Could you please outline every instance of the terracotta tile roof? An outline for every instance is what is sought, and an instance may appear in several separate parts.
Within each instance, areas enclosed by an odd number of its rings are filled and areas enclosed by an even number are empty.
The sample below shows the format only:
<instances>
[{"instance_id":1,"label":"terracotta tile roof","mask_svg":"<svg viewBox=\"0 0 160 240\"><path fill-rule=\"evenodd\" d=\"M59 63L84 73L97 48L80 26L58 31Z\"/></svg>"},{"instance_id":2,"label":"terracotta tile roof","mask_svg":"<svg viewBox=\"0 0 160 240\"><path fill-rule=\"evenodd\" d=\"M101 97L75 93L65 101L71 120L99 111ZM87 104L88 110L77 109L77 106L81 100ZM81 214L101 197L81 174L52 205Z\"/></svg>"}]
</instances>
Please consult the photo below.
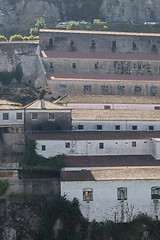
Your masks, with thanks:
<instances>
[{"instance_id":1,"label":"terracotta tile roof","mask_svg":"<svg viewBox=\"0 0 160 240\"><path fill-rule=\"evenodd\" d=\"M112 95L65 95L59 99L61 102L65 104L70 103L88 103L92 104L94 103L101 104L105 103L103 104L160 104L160 97L144 96L130 96Z\"/></svg>"},{"instance_id":2,"label":"terracotta tile roof","mask_svg":"<svg viewBox=\"0 0 160 240\"><path fill-rule=\"evenodd\" d=\"M160 61L160 57L159 54L145 54L121 53L117 53L91 52L71 52L59 51L45 50L47 51L42 50L41 53L41 57L46 58L61 58L66 59L64 58L82 59L93 59L98 60L102 59L111 60L117 60L115 61L121 60L146 61Z\"/></svg>"},{"instance_id":3,"label":"terracotta tile roof","mask_svg":"<svg viewBox=\"0 0 160 240\"><path fill-rule=\"evenodd\" d=\"M63 110L68 110L71 108L67 108L63 106L56 104L53 103L45 100L41 101L43 100L37 100L29 104L24 107L26 109L35 110L33 109L37 110L44 109L51 110L55 109L56 111L56 109L60 110L58 109Z\"/></svg>"},{"instance_id":4,"label":"terracotta tile roof","mask_svg":"<svg viewBox=\"0 0 160 240\"><path fill-rule=\"evenodd\" d=\"M40 29L40 33L62 33L66 34L64 33L79 34L85 34L96 35L94 34L99 35L113 35L130 36L156 36L160 37L160 34L158 33L143 33L127 32L120 32L104 31L91 31L75 30L68 30L52 29Z\"/></svg>"},{"instance_id":5,"label":"terracotta tile roof","mask_svg":"<svg viewBox=\"0 0 160 240\"><path fill-rule=\"evenodd\" d=\"M121 167L117 168L108 169L102 170L104 169L98 170L91 170L71 171L61 171L61 182L66 181L109 181L116 180L120 181L121 179L122 181L129 180L160 180L160 167Z\"/></svg>"},{"instance_id":6,"label":"terracotta tile roof","mask_svg":"<svg viewBox=\"0 0 160 240\"><path fill-rule=\"evenodd\" d=\"M160 82L160 76L158 75L138 75L120 74L95 74L77 73L47 73L46 76L48 80L57 81L57 82L62 81L81 81L83 82L98 81L102 82L109 81L107 82L112 81L117 82L117 83L121 81L129 81L141 83L142 82L152 82L152 83L156 82Z\"/></svg>"},{"instance_id":7,"label":"terracotta tile roof","mask_svg":"<svg viewBox=\"0 0 160 240\"><path fill-rule=\"evenodd\" d=\"M67 131L69 132L65 132L45 133L28 133L27 135L30 139L39 140L110 140L133 139L145 139L160 138L160 132L83 132L75 132Z\"/></svg>"},{"instance_id":8,"label":"terracotta tile roof","mask_svg":"<svg viewBox=\"0 0 160 240\"><path fill-rule=\"evenodd\" d=\"M77 109L73 109L72 112L72 120L75 121L117 121L160 121L160 112L156 110L87 110Z\"/></svg>"},{"instance_id":9,"label":"terracotta tile roof","mask_svg":"<svg viewBox=\"0 0 160 240\"><path fill-rule=\"evenodd\" d=\"M114 156L66 156L65 163L65 167L74 167L93 167L91 168L97 167L101 167L101 168L105 167L132 166L160 166L160 161L154 159L154 157L150 155L116 155Z\"/></svg>"}]
</instances>

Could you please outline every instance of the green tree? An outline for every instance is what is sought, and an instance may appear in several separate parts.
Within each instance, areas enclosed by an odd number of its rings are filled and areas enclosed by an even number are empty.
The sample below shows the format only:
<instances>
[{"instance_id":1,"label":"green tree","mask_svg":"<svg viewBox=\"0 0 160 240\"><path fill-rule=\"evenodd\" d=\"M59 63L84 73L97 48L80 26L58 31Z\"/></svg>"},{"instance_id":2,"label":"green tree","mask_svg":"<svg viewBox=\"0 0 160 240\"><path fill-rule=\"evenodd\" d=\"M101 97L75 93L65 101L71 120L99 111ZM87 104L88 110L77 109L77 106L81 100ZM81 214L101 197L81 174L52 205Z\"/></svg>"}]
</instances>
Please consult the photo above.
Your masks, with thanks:
<instances>
[{"instance_id":1,"label":"green tree","mask_svg":"<svg viewBox=\"0 0 160 240\"><path fill-rule=\"evenodd\" d=\"M11 36L9 41L23 41L25 39L20 35L15 35Z\"/></svg>"},{"instance_id":2,"label":"green tree","mask_svg":"<svg viewBox=\"0 0 160 240\"><path fill-rule=\"evenodd\" d=\"M8 41L6 37L4 36L0 35L0 41Z\"/></svg>"},{"instance_id":3,"label":"green tree","mask_svg":"<svg viewBox=\"0 0 160 240\"><path fill-rule=\"evenodd\" d=\"M39 32L40 29L45 29L46 27L45 20L42 16L39 20L39 17L36 22L35 26Z\"/></svg>"},{"instance_id":4,"label":"green tree","mask_svg":"<svg viewBox=\"0 0 160 240\"><path fill-rule=\"evenodd\" d=\"M12 74L13 78L14 78L19 82L21 82L22 76L23 78L23 73L22 68L20 64L16 65L16 68L12 70Z\"/></svg>"}]
</instances>

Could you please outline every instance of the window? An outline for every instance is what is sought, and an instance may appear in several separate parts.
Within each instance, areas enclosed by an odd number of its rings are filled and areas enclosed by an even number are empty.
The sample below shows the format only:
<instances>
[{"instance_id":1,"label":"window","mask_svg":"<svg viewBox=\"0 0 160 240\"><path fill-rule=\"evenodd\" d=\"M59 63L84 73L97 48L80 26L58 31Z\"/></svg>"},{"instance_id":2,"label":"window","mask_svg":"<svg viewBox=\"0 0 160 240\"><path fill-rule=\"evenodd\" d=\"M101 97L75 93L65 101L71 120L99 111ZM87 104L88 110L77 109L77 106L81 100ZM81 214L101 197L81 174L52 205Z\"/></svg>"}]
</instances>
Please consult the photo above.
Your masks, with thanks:
<instances>
[{"instance_id":1,"label":"window","mask_svg":"<svg viewBox=\"0 0 160 240\"><path fill-rule=\"evenodd\" d=\"M137 130L137 126L135 125L133 125L132 128L132 130Z\"/></svg>"},{"instance_id":2,"label":"window","mask_svg":"<svg viewBox=\"0 0 160 240\"><path fill-rule=\"evenodd\" d=\"M74 41L72 39L70 42L70 46L73 47L74 45Z\"/></svg>"},{"instance_id":3,"label":"window","mask_svg":"<svg viewBox=\"0 0 160 240\"><path fill-rule=\"evenodd\" d=\"M155 186L151 188L151 199L160 199L160 187Z\"/></svg>"},{"instance_id":4,"label":"window","mask_svg":"<svg viewBox=\"0 0 160 240\"><path fill-rule=\"evenodd\" d=\"M80 130L83 130L83 125L78 125L78 129Z\"/></svg>"},{"instance_id":5,"label":"window","mask_svg":"<svg viewBox=\"0 0 160 240\"><path fill-rule=\"evenodd\" d=\"M101 86L101 94L107 94L109 91L109 87L107 86Z\"/></svg>"},{"instance_id":6,"label":"window","mask_svg":"<svg viewBox=\"0 0 160 240\"><path fill-rule=\"evenodd\" d=\"M76 63L72 63L72 68L75 69L76 69Z\"/></svg>"},{"instance_id":7,"label":"window","mask_svg":"<svg viewBox=\"0 0 160 240\"><path fill-rule=\"evenodd\" d=\"M3 120L9 120L9 113L3 113Z\"/></svg>"},{"instance_id":8,"label":"window","mask_svg":"<svg viewBox=\"0 0 160 240\"><path fill-rule=\"evenodd\" d=\"M53 46L53 39L51 37L49 40L49 48L52 48Z\"/></svg>"},{"instance_id":9,"label":"window","mask_svg":"<svg viewBox=\"0 0 160 240\"><path fill-rule=\"evenodd\" d=\"M103 149L104 147L104 143L99 143L99 149Z\"/></svg>"},{"instance_id":10,"label":"window","mask_svg":"<svg viewBox=\"0 0 160 240\"><path fill-rule=\"evenodd\" d=\"M141 66L142 68L141 64L138 64L138 70L141 70Z\"/></svg>"},{"instance_id":11,"label":"window","mask_svg":"<svg viewBox=\"0 0 160 240\"><path fill-rule=\"evenodd\" d=\"M134 140L132 143L132 147L136 147L136 142Z\"/></svg>"},{"instance_id":12,"label":"window","mask_svg":"<svg viewBox=\"0 0 160 240\"><path fill-rule=\"evenodd\" d=\"M160 110L160 106L156 106L155 105L154 110Z\"/></svg>"},{"instance_id":13,"label":"window","mask_svg":"<svg viewBox=\"0 0 160 240\"><path fill-rule=\"evenodd\" d=\"M91 47L95 47L95 41L93 39L91 42Z\"/></svg>"},{"instance_id":14,"label":"window","mask_svg":"<svg viewBox=\"0 0 160 240\"><path fill-rule=\"evenodd\" d=\"M91 93L91 86L89 85L84 85L84 93Z\"/></svg>"},{"instance_id":15,"label":"window","mask_svg":"<svg viewBox=\"0 0 160 240\"><path fill-rule=\"evenodd\" d=\"M152 46L152 50L155 51L156 51L157 48L156 43L153 43Z\"/></svg>"},{"instance_id":16,"label":"window","mask_svg":"<svg viewBox=\"0 0 160 240\"><path fill-rule=\"evenodd\" d=\"M54 113L49 113L49 114L48 118L49 116L49 120L54 120Z\"/></svg>"},{"instance_id":17,"label":"window","mask_svg":"<svg viewBox=\"0 0 160 240\"><path fill-rule=\"evenodd\" d=\"M125 187L121 187L117 188L117 200L127 200L127 188Z\"/></svg>"},{"instance_id":18,"label":"window","mask_svg":"<svg viewBox=\"0 0 160 240\"><path fill-rule=\"evenodd\" d=\"M95 63L95 70L99 69L98 68L98 63L99 62Z\"/></svg>"},{"instance_id":19,"label":"window","mask_svg":"<svg viewBox=\"0 0 160 240\"><path fill-rule=\"evenodd\" d=\"M97 130L102 130L102 125L97 125Z\"/></svg>"},{"instance_id":20,"label":"window","mask_svg":"<svg viewBox=\"0 0 160 240\"><path fill-rule=\"evenodd\" d=\"M42 145L42 151L46 151L46 145Z\"/></svg>"},{"instance_id":21,"label":"window","mask_svg":"<svg viewBox=\"0 0 160 240\"><path fill-rule=\"evenodd\" d=\"M83 201L93 201L93 189L91 188L87 188L83 189Z\"/></svg>"},{"instance_id":22,"label":"window","mask_svg":"<svg viewBox=\"0 0 160 240\"><path fill-rule=\"evenodd\" d=\"M54 66L53 62L50 62L50 68L53 68Z\"/></svg>"},{"instance_id":23,"label":"window","mask_svg":"<svg viewBox=\"0 0 160 240\"><path fill-rule=\"evenodd\" d=\"M70 143L68 142L65 143L65 148L70 148Z\"/></svg>"},{"instance_id":24,"label":"window","mask_svg":"<svg viewBox=\"0 0 160 240\"><path fill-rule=\"evenodd\" d=\"M112 41L112 52L116 52L116 41Z\"/></svg>"},{"instance_id":25,"label":"window","mask_svg":"<svg viewBox=\"0 0 160 240\"><path fill-rule=\"evenodd\" d=\"M158 91L158 87L156 86L151 86L150 89L150 94L151 96L155 96Z\"/></svg>"},{"instance_id":26,"label":"window","mask_svg":"<svg viewBox=\"0 0 160 240\"><path fill-rule=\"evenodd\" d=\"M137 86L134 86L134 93L141 93L141 87Z\"/></svg>"},{"instance_id":27,"label":"window","mask_svg":"<svg viewBox=\"0 0 160 240\"><path fill-rule=\"evenodd\" d=\"M125 91L125 86L117 86L117 89L118 93L124 93Z\"/></svg>"},{"instance_id":28,"label":"window","mask_svg":"<svg viewBox=\"0 0 160 240\"><path fill-rule=\"evenodd\" d=\"M149 131L153 131L154 130L154 126L149 126Z\"/></svg>"},{"instance_id":29,"label":"window","mask_svg":"<svg viewBox=\"0 0 160 240\"><path fill-rule=\"evenodd\" d=\"M59 92L60 91L66 91L67 89L67 85L60 84L61 85L58 85Z\"/></svg>"},{"instance_id":30,"label":"window","mask_svg":"<svg viewBox=\"0 0 160 240\"><path fill-rule=\"evenodd\" d=\"M115 125L115 130L120 130L120 125Z\"/></svg>"},{"instance_id":31,"label":"window","mask_svg":"<svg viewBox=\"0 0 160 240\"><path fill-rule=\"evenodd\" d=\"M106 105L104 107L105 110L109 110L110 108L110 106Z\"/></svg>"},{"instance_id":32,"label":"window","mask_svg":"<svg viewBox=\"0 0 160 240\"><path fill-rule=\"evenodd\" d=\"M16 113L16 119L20 119L18 120L22 119L22 113Z\"/></svg>"},{"instance_id":33,"label":"window","mask_svg":"<svg viewBox=\"0 0 160 240\"><path fill-rule=\"evenodd\" d=\"M32 118L33 120L37 120L38 118L38 113L32 113Z\"/></svg>"},{"instance_id":34,"label":"window","mask_svg":"<svg viewBox=\"0 0 160 240\"><path fill-rule=\"evenodd\" d=\"M136 50L136 44L133 40L132 45L133 50Z\"/></svg>"}]
</instances>

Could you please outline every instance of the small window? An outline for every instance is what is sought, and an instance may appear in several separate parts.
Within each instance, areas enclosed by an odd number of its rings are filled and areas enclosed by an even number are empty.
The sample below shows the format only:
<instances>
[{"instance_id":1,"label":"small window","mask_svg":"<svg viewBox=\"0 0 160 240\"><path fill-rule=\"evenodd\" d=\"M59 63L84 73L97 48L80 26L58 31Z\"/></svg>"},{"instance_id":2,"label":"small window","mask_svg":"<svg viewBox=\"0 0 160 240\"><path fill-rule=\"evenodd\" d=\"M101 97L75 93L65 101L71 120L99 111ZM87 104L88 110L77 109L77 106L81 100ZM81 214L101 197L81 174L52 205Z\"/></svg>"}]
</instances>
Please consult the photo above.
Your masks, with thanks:
<instances>
[{"instance_id":1,"label":"small window","mask_svg":"<svg viewBox=\"0 0 160 240\"><path fill-rule=\"evenodd\" d=\"M157 48L156 43L153 43L152 45L152 49L154 52Z\"/></svg>"},{"instance_id":2,"label":"small window","mask_svg":"<svg viewBox=\"0 0 160 240\"><path fill-rule=\"evenodd\" d=\"M160 106L156 106L155 105L154 110L160 110Z\"/></svg>"},{"instance_id":3,"label":"small window","mask_svg":"<svg viewBox=\"0 0 160 240\"><path fill-rule=\"evenodd\" d=\"M138 63L138 70L141 70L142 66L142 65Z\"/></svg>"},{"instance_id":4,"label":"small window","mask_svg":"<svg viewBox=\"0 0 160 240\"><path fill-rule=\"evenodd\" d=\"M102 130L102 125L97 125L97 130Z\"/></svg>"},{"instance_id":5,"label":"small window","mask_svg":"<svg viewBox=\"0 0 160 240\"><path fill-rule=\"evenodd\" d=\"M150 89L150 94L151 96L155 96L158 91L158 87L156 86L151 86Z\"/></svg>"},{"instance_id":6,"label":"small window","mask_svg":"<svg viewBox=\"0 0 160 240\"><path fill-rule=\"evenodd\" d=\"M99 143L99 149L103 149L104 147L104 143Z\"/></svg>"},{"instance_id":7,"label":"small window","mask_svg":"<svg viewBox=\"0 0 160 240\"><path fill-rule=\"evenodd\" d=\"M84 85L84 93L91 93L91 85Z\"/></svg>"},{"instance_id":8,"label":"small window","mask_svg":"<svg viewBox=\"0 0 160 240\"><path fill-rule=\"evenodd\" d=\"M72 39L70 42L71 47L75 46L74 45L74 41Z\"/></svg>"},{"instance_id":9,"label":"small window","mask_svg":"<svg viewBox=\"0 0 160 240\"><path fill-rule=\"evenodd\" d=\"M54 66L53 62L50 62L50 68L53 68Z\"/></svg>"},{"instance_id":10,"label":"small window","mask_svg":"<svg viewBox=\"0 0 160 240\"><path fill-rule=\"evenodd\" d=\"M127 200L127 188L125 187L120 187L118 188L117 189L117 200L123 200L121 201L126 200Z\"/></svg>"},{"instance_id":11,"label":"small window","mask_svg":"<svg viewBox=\"0 0 160 240\"><path fill-rule=\"evenodd\" d=\"M60 84L61 85L58 85L59 92L60 91L66 91L67 89L67 85Z\"/></svg>"},{"instance_id":12,"label":"small window","mask_svg":"<svg viewBox=\"0 0 160 240\"><path fill-rule=\"evenodd\" d=\"M9 113L3 113L3 120L9 120Z\"/></svg>"},{"instance_id":13,"label":"small window","mask_svg":"<svg viewBox=\"0 0 160 240\"><path fill-rule=\"evenodd\" d=\"M46 151L46 145L42 145L42 151Z\"/></svg>"},{"instance_id":14,"label":"small window","mask_svg":"<svg viewBox=\"0 0 160 240\"><path fill-rule=\"evenodd\" d=\"M124 93L125 91L125 86L117 86L117 89L118 93Z\"/></svg>"},{"instance_id":15,"label":"small window","mask_svg":"<svg viewBox=\"0 0 160 240\"><path fill-rule=\"evenodd\" d=\"M23 119L22 118L22 113L16 113L16 118L19 120Z\"/></svg>"},{"instance_id":16,"label":"small window","mask_svg":"<svg viewBox=\"0 0 160 240\"><path fill-rule=\"evenodd\" d=\"M151 188L151 199L160 199L160 187L155 186Z\"/></svg>"},{"instance_id":17,"label":"small window","mask_svg":"<svg viewBox=\"0 0 160 240\"><path fill-rule=\"evenodd\" d=\"M154 130L154 126L149 126L149 131L153 131Z\"/></svg>"},{"instance_id":18,"label":"small window","mask_svg":"<svg viewBox=\"0 0 160 240\"><path fill-rule=\"evenodd\" d=\"M78 129L80 130L83 130L83 125L78 125Z\"/></svg>"},{"instance_id":19,"label":"small window","mask_svg":"<svg viewBox=\"0 0 160 240\"><path fill-rule=\"evenodd\" d=\"M101 89L101 94L107 94L109 91L109 87L107 86L103 86L102 84Z\"/></svg>"},{"instance_id":20,"label":"small window","mask_svg":"<svg viewBox=\"0 0 160 240\"><path fill-rule=\"evenodd\" d=\"M116 52L116 41L112 41L112 52Z\"/></svg>"},{"instance_id":21,"label":"small window","mask_svg":"<svg viewBox=\"0 0 160 240\"><path fill-rule=\"evenodd\" d=\"M49 113L49 120L54 120L54 113Z\"/></svg>"},{"instance_id":22,"label":"small window","mask_svg":"<svg viewBox=\"0 0 160 240\"><path fill-rule=\"evenodd\" d=\"M95 41L93 39L91 42L91 47L95 47Z\"/></svg>"},{"instance_id":23,"label":"small window","mask_svg":"<svg viewBox=\"0 0 160 240\"><path fill-rule=\"evenodd\" d=\"M68 142L65 143L65 148L70 148L70 143Z\"/></svg>"},{"instance_id":24,"label":"small window","mask_svg":"<svg viewBox=\"0 0 160 240\"><path fill-rule=\"evenodd\" d=\"M134 93L141 93L141 87L139 86L134 86Z\"/></svg>"},{"instance_id":25,"label":"small window","mask_svg":"<svg viewBox=\"0 0 160 240\"><path fill-rule=\"evenodd\" d=\"M136 142L134 140L132 143L132 147L136 147Z\"/></svg>"},{"instance_id":26,"label":"small window","mask_svg":"<svg viewBox=\"0 0 160 240\"><path fill-rule=\"evenodd\" d=\"M136 44L133 40L132 45L133 50L136 50Z\"/></svg>"},{"instance_id":27,"label":"small window","mask_svg":"<svg viewBox=\"0 0 160 240\"><path fill-rule=\"evenodd\" d=\"M132 125L132 130L137 130L137 126L135 124L133 127Z\"/></svg>"},{"instance_id":28,"label":"small window","mask_svg":"<svg viewBox=\"0 0 160 240\"><path fill-rule=\"evenodd\" d=\"M37 120L38 118L38 113L32 113L32 118L33 120Z\"/></svg>"},{"instance_id":29,"label":"small window","mask_svg":"<svg viewBox=\"0 0 160 240\"><path fill-rule=\"evenodd\" d=\"M83 189L83 201L93 201L93 189L91 188L87 188Z\"/></svg>"},{"instance_id":30,"label":"small window","mask_svg":"<svg viewBox=\"0 0 160 240\"><path fill-rule=\"evenodd\" d=\"M115 130L120 130L120 125L115 125Z\"/></svg>"},{"instance_id":31,"label":"small window","mask_svg":"<svg viewBox=\"0 0 160 240\"><path fill-rule=\"evenodd\" d=\"M72 68L75 69L76 69L76 63L72 63Z\"/></svg>"},{"instance_id":32,"label":"small window","mask_svg":"<svg viewBox=\"0 0 160 240\"><path fill-rule=\"evenodd\" d=\"M95 70L98 70L98 63L99 62L95 63Z\"/></svg>"},{"instance_id":33,"label":"small window","mask_svg":"<svg viewBox=\"0 0 160 240\"><path fill-rule=\"evenodd\" d=\"M49 40L49 48L52 48L53 46L53 39L51 37Z\"/></svg>"},{"instance_id":34,"label":"small window","mask_svg":"<svg viewBox=\"0 0 160 240\"><path fill-rule=\"evenodd\" d=\"M105 105L104 108L106 110L110 110L110 106L109 105Z\"/></svg>"}]
</instances>

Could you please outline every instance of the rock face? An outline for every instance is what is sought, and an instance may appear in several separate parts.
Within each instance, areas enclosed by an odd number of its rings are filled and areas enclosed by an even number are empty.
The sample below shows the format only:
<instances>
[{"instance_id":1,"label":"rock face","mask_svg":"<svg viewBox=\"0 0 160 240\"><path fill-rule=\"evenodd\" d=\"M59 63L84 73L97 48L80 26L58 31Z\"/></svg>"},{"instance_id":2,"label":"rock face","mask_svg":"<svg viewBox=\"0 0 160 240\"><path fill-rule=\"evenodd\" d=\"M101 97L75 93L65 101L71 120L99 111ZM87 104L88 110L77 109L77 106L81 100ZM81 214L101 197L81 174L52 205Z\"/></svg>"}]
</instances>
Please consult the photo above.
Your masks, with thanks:
<instances>
[{"instance_id":1,"label":"rock face","mask_svg":"<svg viewBox=\"0 0 160 240\"><path fill-rule=\"evenodd\" d=\"M160 21L160 16L159 12L160 6L160 0L93 0L95 1L87 0L76 0L78 1L70 0L7 0L0 0L0 26L5 25L33 25L37 18L44 17L47 21L51 23L55 20L76 19L76 18L88 20L99 17L104 17L108 21L113 21L126 22L135 21L139 23L143 23L146 21Z\"/></svg>"}]
</instances>

